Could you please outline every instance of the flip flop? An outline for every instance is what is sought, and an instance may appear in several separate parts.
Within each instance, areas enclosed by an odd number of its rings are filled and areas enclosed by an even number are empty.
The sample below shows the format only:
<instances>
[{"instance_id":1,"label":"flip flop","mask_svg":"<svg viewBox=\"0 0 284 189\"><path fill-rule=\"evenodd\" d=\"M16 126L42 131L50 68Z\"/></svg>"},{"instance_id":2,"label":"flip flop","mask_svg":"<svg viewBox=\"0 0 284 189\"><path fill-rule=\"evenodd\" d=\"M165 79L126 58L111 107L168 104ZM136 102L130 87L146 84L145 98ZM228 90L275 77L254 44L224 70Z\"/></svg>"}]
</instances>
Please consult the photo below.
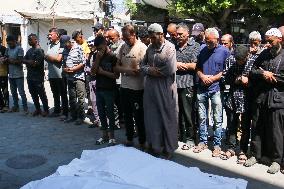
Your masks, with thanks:
<instances>
[{"instance_id":1,"label":"flip flop","mask_svg":"<svg viewBox=\"0 0 284 189\"><path fill-rule=\"evenodd\" d=\"M232 150L228 150L225 152L221 152L220 157L220 159L225 160L227 160L234 156L235 156L235 152Z\"/></svg>"},{"instance_id":2,"label":"flip flop","mask_svg":"<svg viewBox=\"0 0 284 189\"><path fill-rule=\"evenodd\" d=\"M199 153L206 149L208 149L208 146L205 144L198 144L198 145L194 147L193 152L195 153Z\"/></svg>"},{"instance_id":3,"label":"flip flop","mask_svg":"<svg viewBox=\"0 0 284 189\"><path fill-rule=\"evenodd\" d=\"M238 157L237 164L244 164L247 160L247 156L242 152L241 152Z\"/></svg>"}]
</instances>

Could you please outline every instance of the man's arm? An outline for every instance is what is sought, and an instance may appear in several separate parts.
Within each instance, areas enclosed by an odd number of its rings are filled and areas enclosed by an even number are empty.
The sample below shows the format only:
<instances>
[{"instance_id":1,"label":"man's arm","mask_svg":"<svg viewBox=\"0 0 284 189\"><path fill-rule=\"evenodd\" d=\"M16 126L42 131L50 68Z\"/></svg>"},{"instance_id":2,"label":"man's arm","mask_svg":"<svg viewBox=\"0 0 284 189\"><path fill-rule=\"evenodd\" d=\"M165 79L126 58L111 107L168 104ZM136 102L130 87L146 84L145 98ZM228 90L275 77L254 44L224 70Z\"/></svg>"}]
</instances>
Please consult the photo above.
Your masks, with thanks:
<instances>
[{"instance_id":1,"label":"man's arm","mask_svg":"<svg viewBox=\"0 0 284 189\"><path fill-rule=\"evenodd\" d=\"M63 55L62 54L58 54L54 56L50 55L45 55L44 58L46 61L53 63L61 63L62 61Z\"/></svg>"}]
</instances>

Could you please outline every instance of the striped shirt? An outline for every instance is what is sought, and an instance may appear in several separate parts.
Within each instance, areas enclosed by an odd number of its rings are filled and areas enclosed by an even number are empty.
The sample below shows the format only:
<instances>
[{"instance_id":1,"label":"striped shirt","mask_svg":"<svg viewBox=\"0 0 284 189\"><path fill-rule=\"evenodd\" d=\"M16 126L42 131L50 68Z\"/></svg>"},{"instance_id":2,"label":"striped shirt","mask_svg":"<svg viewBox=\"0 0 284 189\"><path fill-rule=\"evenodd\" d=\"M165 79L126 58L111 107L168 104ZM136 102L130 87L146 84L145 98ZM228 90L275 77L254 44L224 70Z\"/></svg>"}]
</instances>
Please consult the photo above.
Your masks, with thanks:
<instances>
[{"instance_id":1,"label":"striped shirt","mask_svg":"<svg viewBox=\"0 0 284 189\"><path fill-rule=\"evenodd\" d=\"M67 58L66 59L66 63L65 63L67 68L72 68L80 64L86 64L86 61L82 47L76 43L74 43L71 49L68 54ZM83 69L79 71L78 71L75 73L68 73L67 75L67 79L76 79L85 80L84 70Z\"/></svg>"},{"instance_id":2,"label":"striped shirt","mask_svg":"<svg viewBox=\"0 0 284 189\"><path fill-rule=\"evenodd\" d=\"M192 39L189 39L188 43L187 43L186 47L180 48L177 45L176 48L176 54L177 62L188 63L196 63L197 61L197 57L199 53L200 49L200 44L196 42ZM185 88L192 87L194 84L194 76L195 72L193 70L191 71L179 71L175 72L177 73L176 79L178 89L179 88Z\"/></svg>"}]
</instances>

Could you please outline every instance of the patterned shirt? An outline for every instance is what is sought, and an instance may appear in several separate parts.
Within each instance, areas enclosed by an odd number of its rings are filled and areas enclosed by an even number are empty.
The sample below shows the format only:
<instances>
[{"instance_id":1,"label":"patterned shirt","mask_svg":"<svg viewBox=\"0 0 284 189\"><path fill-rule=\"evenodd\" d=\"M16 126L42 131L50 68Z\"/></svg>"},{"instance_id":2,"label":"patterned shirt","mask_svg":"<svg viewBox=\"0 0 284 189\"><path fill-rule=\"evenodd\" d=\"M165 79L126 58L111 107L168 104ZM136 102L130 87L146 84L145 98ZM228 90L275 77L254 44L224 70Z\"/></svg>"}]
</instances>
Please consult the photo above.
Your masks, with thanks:
<instances>
[{"instance_id":1,"label":"patterned shirt","mask_svg":"<svg viewBox=\"0 0 284 189\"><path fill-rule=\"evenodd\" d=\"M180 47L176 46L176 52L177 62L188 63L196 63L197 61L197 57L199 53L200 47L199 43L195 42L194 39L189 39L188 43L187 43L186 47L182 48L178 48ZM176 79L178 89L179 88L185 88L192 87L194 84L194 77L195 71L179 71L175 72L177 73Z\"/></svg>"},{"instance_id":2,"label":"patterned shirt","mask_svg":"<svg viewBox=\"0 0 284 189\"><path fill-rule=\"evenodd\" d=\"M226 61L225 65L225 69L223 73L225 84L229 84L230 88L229 93L226 100L225 101L225 106L237 113L244 113L247 109L247 97L246 92L247 94L247 89L242 85L234 83L236 79L241 76L245 76L248 77L249 73L251 70L255 60L256 59L258 55L249 55L246 64L242 65L237 64L234 55L231 55Z\"/></svg>"},{"instance_id":3,"label":"patterned shirt","mask_svg":"<svg viewBox=\"0 0 284 189\"><path fill-rule=\"evenodd\" d=\"M67 68L72 68L80 64L86 64L86 60L84 54L84 53L81 46L76 43L74 43L71 49L68 54L67 58L66 59L66 63L65 63ZM84 70L82 69L74 73L68 73L67 76L68 79L77 78L75 79L85 80Z\"/></svg>"}]
</instances>

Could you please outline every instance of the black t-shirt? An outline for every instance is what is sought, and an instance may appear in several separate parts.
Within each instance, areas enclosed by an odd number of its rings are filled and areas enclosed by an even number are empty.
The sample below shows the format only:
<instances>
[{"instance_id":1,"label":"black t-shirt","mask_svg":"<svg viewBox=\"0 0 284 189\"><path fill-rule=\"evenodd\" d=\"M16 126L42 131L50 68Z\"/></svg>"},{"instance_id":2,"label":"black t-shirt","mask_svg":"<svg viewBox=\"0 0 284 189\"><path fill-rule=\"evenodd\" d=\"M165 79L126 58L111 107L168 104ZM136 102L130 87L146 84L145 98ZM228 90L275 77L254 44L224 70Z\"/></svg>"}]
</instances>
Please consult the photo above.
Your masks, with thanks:
<instances>
[{"instance_id":1,"label":"black t-shirt","mask_svg":"<svg viewBox=\"0 0 284 189\"><path fill-rule=\"evenodd\" d=\"M114 79L107 77L103 75L97 74L96 77L96 88L98 89L102 89L111 90L115 88L116 86L116 79ZM106 71L114 73L113 69L116 63L117 59L115 55L111 54L108 54L103 57L99 65L104 71Z\"/></svg>"},{"instance_id":2,"label":"black t-shirt","mask_svg":"<svg viewBox=\"0 0 284 189\"><path fill-rule=\"evenodd\" d=\"M27 52L24 58L24 59L29 60L33 60L37 62L36 66L32 66L28 64L26 65L27 67L27 80L31 80L44 81L44 51L40 48L30 48Z\"/></svg>"}]
</instances>

